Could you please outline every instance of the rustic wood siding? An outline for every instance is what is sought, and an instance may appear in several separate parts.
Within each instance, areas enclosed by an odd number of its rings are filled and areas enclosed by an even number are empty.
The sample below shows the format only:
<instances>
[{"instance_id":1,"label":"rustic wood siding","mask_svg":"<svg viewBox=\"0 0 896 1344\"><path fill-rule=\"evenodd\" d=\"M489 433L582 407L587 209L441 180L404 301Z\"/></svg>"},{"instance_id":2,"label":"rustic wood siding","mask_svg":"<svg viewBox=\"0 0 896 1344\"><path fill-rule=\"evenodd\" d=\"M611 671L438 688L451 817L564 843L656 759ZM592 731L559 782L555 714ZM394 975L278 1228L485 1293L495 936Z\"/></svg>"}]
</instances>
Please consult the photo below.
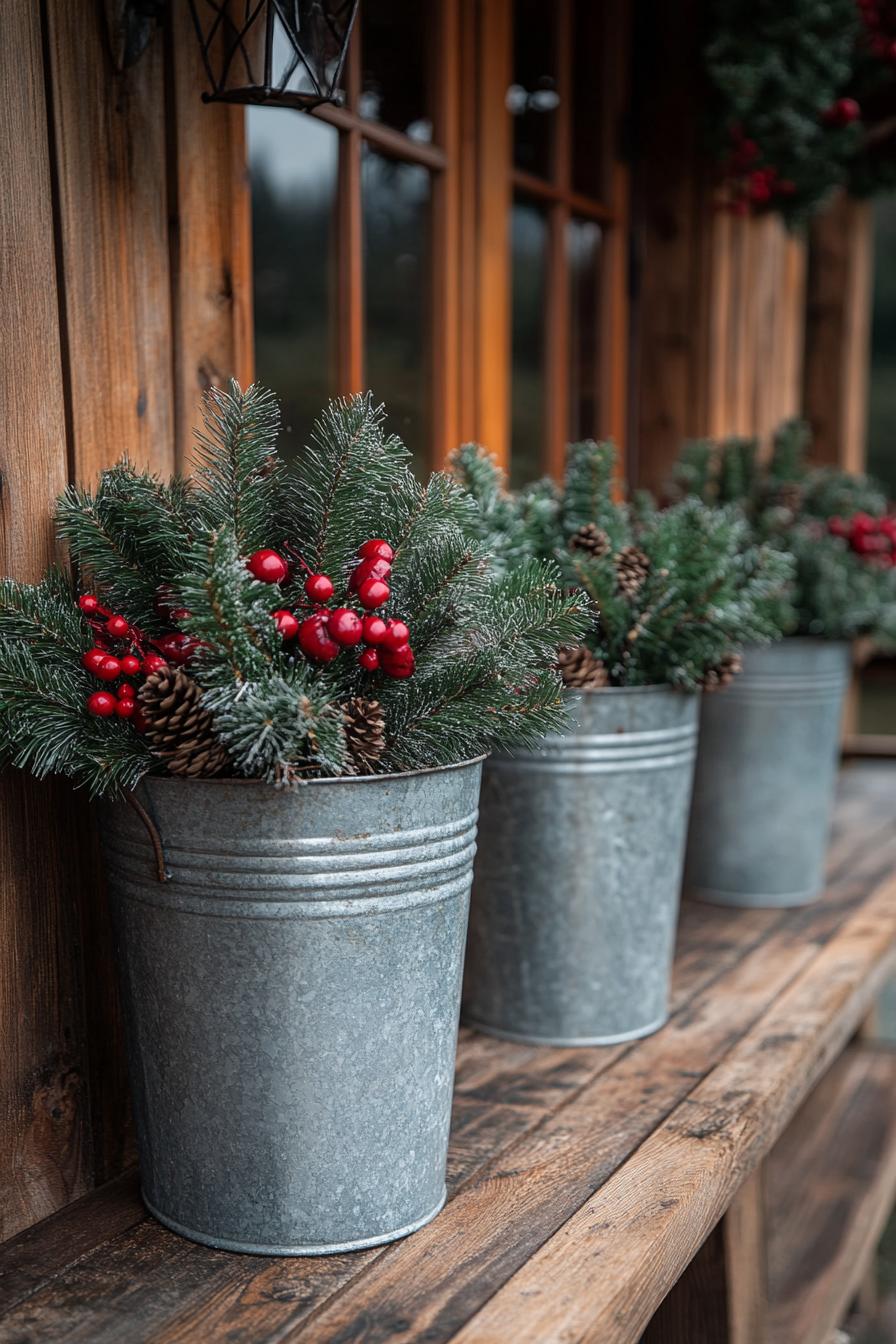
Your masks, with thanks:
<instances>
[{"instance_id":1,"label":"rustic wood siding","mask_svg":"<svg viewBox=\"0 0 896 1344\"><path fill-rule=\"evenodd\" d=\"M684 0L680 6L652 6L649 30L636 38L637 118L635 173L635 354L638 376L633 402L633 473L639 483L659 489L683 439L702 435L757 434L765 439L777 423L801 410L805 296L806 247L798 236L789 234L777 218L739 219L718 209L702 120L699 48L701 0Z\"/></svg>"},{"instance_id":2,"label":"rustic wood siding","mask_svg":"<svg viewBox=\"0 0 896 1344\"><path fill-rule=\"evenodd\" d=\"M202 385L248 371L249 264L248 211L238 114L219 115L199 102L198 70L185 67L196 40L185 32L159 34L138 65L121 75L112 68L101 5L89 0L9 0L0 52L0 159L5 169L0 204L0 557L2 572L33 580L53 556L52 501L69 480L89 481L122 454L163 473L185 457ZM109 928L90 812L65 786L37 785L17 773L0 779L0 1239L32 1223L118 1172L130 1156L126 1087ZM177 5L176 25L182 29L187 5Z\"/></svg>"}]
</instances>

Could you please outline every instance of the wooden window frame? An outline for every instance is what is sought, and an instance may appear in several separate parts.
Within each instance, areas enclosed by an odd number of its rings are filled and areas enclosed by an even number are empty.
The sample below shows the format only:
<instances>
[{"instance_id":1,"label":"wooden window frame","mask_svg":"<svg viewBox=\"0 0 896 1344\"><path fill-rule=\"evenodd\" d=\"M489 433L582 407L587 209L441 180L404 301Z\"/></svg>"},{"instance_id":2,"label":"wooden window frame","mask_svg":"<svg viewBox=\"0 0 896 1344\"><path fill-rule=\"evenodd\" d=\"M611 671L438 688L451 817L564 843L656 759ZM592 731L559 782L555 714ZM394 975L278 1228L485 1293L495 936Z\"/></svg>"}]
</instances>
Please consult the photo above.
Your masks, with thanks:
<instances>
[{"instance_id":1,"label":"wooden window frame","mask_svg":"<svg viewBox=\"0 0 896 1344\"><path fill-rule=\"evenodd\" d=\"M560 470L569 434L570 278L565 252L567 223L574 218L596 220L602 227L599 286L597 400L601 416L599 432L624 444L627 364L628 171L615 152L625 86L629 18L623 0L608 0L607 30L615 38L594 55L602 94L600 152L607 167L607 199L595 200L572 186L572 105L568 95L561 103L554 126L554 177L547 181L513 167L513 122L504 100L512 78L513 0L436 0L436 30L430 43L433 142L417 141L396 128L361 116L363 24L356 24L345 67L346 105L320 107L310 114L339 131L337 199L334 248L336 305L335 384L340 395L365 389L365 311L361 172L364 142L388 157L423 167L430 173L430 303L427 353L430 396L430 464L437 467L460 441L473 439L486 445L504 467L510 465L511 347L510 220L514 189L547 205L549 223L543 464L552 473ZM553 9L562 64L562 87L571 88L573 0L558 0Z\"/></svg>"}]
</instances>

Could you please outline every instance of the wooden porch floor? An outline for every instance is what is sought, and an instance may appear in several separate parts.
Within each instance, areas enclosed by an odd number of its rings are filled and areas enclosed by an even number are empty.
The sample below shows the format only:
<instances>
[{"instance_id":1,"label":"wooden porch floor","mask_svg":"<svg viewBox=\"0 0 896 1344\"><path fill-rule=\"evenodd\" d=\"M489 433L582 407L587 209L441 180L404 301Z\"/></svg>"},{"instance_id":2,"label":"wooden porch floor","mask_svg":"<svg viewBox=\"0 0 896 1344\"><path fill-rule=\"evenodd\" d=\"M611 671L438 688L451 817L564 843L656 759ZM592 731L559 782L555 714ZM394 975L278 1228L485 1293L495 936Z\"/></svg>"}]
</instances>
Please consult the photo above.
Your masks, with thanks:
<instances>
[{"instance_id":1,"label":"wooden porch floor","mask_svg":"<svg viewBox=\"0 0 896 1344\"><path fill-rule=\"evenodd\" d=\"M896 959L896 766L861 764L844 770L831 848L828 893L816 906L794 911L733 911L689 904L683 909L671 1021L659 1034L635 1044L601 1049L535 1049L462 1031L449 1171L451 1198L433 1225L393 1246L317 1260L262 1259L214 1251L180 1239L145 1215L131 1174L110 1184L0 1247L0 1341L184 1344L247 1341L385 1344L393 1340L490 1344L556 1341L633 1344L646 1329L650 1340L806 1344L824 1338L854 1290L896 1190L896 1073L893 1055L851 1042ZM706 1256L714 1227L764 1168L772 1272L759 1272L753 1292L726 1273L722 1326L680 1325L673 1295L651 1327L652 1316L698 1252ZM830 1198L806 1197L810 1158L837 1188ZM859 1144L862 1160L839 1174L831 1168L839 1152ZM792 1128L770 1164L764 1161L802 1107L805 1141ZM802 1106L823 1076L825 1089Z\"/></svg>"}]
</instances>

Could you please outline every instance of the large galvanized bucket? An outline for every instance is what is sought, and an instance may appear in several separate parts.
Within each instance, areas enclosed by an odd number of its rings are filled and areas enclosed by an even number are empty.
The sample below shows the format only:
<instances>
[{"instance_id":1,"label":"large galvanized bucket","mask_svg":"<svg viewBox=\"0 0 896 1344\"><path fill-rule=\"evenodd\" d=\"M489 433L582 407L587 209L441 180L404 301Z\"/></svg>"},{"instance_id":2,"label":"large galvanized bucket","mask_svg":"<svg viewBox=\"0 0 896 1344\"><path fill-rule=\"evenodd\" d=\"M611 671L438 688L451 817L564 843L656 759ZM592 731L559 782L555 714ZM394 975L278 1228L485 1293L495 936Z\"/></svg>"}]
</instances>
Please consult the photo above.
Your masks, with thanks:
<instances>
[{"instance_id":1,"label":"large galvanized bucket","mask_svg":"<svg viewBox=\"0 0 896 1344\"><path fill-rule=\"evenodd\" d=\"M146 780L137 794L158 828L171 881L159 883L147 830L127 802L107 807L103 830L119 949L144 1199L157 1219L188 1238L220 1248L261 1254L312 1255L376 1245L404 1236L431 1220L444 1202L446 1156L481 766L479 761L402 775L314 781L289 794L253 781Z\"/></svg>"},{"instance_id":2,"label":"large galvanized bucket","mask_svg":"<svg viewBox=\"0 0 896 1344\"><path fill-rule=\"evenodd\" d=\"M823 889L826 842L837 774L842 709L850 673L850 644L795 636L772 646L747 650L741 675L723 691L704 698L685 882L687 893L704 901L742 907L783 907L811 903Z\"/></svg>"},{"instance_id":3,"label":"large galvanized bucket","mask_svg":"<svg viewBox=\"0 0 896 1344\"><path fill-rule=\"evenodd\" d=\"M479 850L472 899L463 1018L479 1030L515 1040L556 1045L605 1045L650 1034L665 1022L698 723L698 697L663 687L590 691L571 697L571 712L577 727L547 738L538 750L490 757L484 771Z\"/></svg>"}]
</instances>

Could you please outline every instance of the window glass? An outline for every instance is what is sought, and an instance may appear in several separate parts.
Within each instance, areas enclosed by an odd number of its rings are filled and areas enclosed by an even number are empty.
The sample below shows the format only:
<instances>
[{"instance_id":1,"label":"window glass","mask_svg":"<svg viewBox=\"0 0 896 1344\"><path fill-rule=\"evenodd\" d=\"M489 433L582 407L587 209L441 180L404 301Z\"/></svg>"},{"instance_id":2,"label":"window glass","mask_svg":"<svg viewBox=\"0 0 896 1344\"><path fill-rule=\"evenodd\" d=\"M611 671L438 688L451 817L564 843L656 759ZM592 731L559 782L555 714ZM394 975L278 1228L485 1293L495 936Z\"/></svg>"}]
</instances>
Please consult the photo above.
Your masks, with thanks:
<instances>
[{"instance_id":1,"label":"window glass","mask_svg":"<svg viewBox=\"0 0 896 1344\"><path fill-rule=\"evenodd\" d=\"M511 482L516 487L542 475L542 450L545 416L544 359L545 325L545 289L548 228L546 214L542 208L520 197L514 201L511 218L512 299Z\"/></svg>"},{"instance_id":2,"label":"window glass","mask_svg":"<svg viewBox=\"0 0 896 1344\"><path fill-rule=\"evenodd\" d=\"M249 107L246 114L248 157L251 180L253 248L254 322L257 379L272 388L280 400L284 427L281 445L287 455L306 443L313 420L334 390L331 315L333 311L333 221L337 178L338 134L335 129L303 113L282 109Z\"/></svg>"},{"instance_id":3,"label":"window glass","mask_svg":"<svg viewBox=\"0 0 896 1344\"><path fill-rule=\"evenodd\" d=\"M518 168L545 178L551 176L551 127L559 101L553 34L553 7L538 0L515 0L513 14L514 32L513 55L513 82L507 94L507 106L513 118L514 140L514 164Z\"/></svg>"},{"instance_id":4,"label":"window glass","mask_svg":"<svg viewBox=\"0 0 896 1344\"><path fill-rule=\"evenodd\" d=\"M573 7L573 115L572 138L572 181L575 190L594 199L603 199L606 193L604 177L606 149L606 138L602 112L606 39L604 32L602 6L591 0L577 0Z\"/></svg>"},{"instance_id":5,"label":"window glass","mask_svg":"<svg viewBox=\"0 0 896 1344\"><path fill-rule=\"evenodd\" d=\"M429 238L430 178L425 168L384 157L366 145L362 165L362 202L364 226L366 381L377 399L387 404L390 427L401 436L414 456L418 470L429 461L428 297L430 290Z\"/></svg>"},{"instance_id":6,"label":"window glass","mask_svg":"<svg viewBox=\"0 0 896 1344\"><path fill-rule=\"evenodd\" d=\"M602 432L598 399L599 380L600 260L601 229L595 221L574 218L568 222L566 242L570 288L570 334L569 435L571 440L600 436Z\"/></svg>"},{"instance_id":7,"label":"window glass","mask_svg":"<svg viewBox=\"0 0 896 1344\"><path fill-rule=\"evenodd\" d=\"M430 90L432 81L427 79L428 64L427 57L431 47L433 9L428 5L408 4L406 0L376 0L361 6L361 31L362 87L360 114L367 119L382 122L420 140L430 141L432 137Z\"/></svg>"}]
</instances>

